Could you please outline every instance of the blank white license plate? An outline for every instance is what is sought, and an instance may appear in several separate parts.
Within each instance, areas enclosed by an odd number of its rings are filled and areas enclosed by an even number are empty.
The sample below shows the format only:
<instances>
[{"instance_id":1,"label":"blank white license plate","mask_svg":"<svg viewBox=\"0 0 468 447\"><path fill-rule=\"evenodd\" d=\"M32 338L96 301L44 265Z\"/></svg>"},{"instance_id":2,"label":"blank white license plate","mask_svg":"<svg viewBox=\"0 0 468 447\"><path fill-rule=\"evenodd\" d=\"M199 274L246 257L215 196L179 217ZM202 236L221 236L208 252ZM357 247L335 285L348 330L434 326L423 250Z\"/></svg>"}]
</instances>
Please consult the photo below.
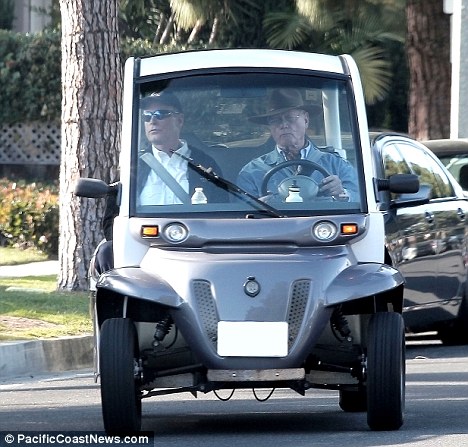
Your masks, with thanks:
<instances>
[{"instance_id":1,"label":"blank white license plate","mask_svg":"<svg viewBox=\"0 0 468 447\"><path fill-rule=\"evenodd\" d=\"M218 338L217 351L220 356L263 357L285 357L288 353L288 322L242 322L220 321L218 324Z\"/></svg>"}]
</instances>

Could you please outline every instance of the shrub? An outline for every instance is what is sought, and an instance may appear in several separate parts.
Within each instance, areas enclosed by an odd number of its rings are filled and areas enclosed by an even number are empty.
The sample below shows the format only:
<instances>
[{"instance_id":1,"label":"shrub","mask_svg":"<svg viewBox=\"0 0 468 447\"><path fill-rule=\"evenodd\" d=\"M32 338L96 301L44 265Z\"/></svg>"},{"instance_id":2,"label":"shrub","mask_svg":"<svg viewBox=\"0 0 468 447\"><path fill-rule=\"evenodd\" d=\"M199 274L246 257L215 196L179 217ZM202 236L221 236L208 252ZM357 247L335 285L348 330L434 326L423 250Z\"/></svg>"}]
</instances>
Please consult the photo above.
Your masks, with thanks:
<instances>
[{"instance_id":1,"label":"shrub","mask_svg":"<svg viewBox=\"0 0 468 447\"><path fill-rule=\"evenodd\" d=\"M23 34L0 30L0 85L2 85L2 93L0 97L0 123L10 123L39 120L44 121L52 121L60 119L61 103L61 49L60 32L47 32L32 34Z\"/></svg>"},{"instance_id":2,"label":"shrub","mask_svg":"<svg viewBox=\"0 0 468 447\"><path fill-rule=\"evenodd\" d=\"M0 242L4 245L16 246L25 248L32 247L39 249L49 255L54 256L58 253L59 224L58 189L57 185L49 185L37 183L13 182L7 179L0 179Z\"/></svg>"},{"instance_id":3,"label":"shrub","mask_svg":"<svg viewBox=\"0 0 468 447\"><path fill-rule=\"evenodd\" d=\"M29 122L33 121L54 122L60 121L61 117L61 32L46 30L42 32L30 34L16 33L0 29L0 83L1 87L0 102L0 124L11 124L19 122ZM188 50L195 47L184 45L158 45L141 39L123 38L121 42L121 56L123 64L129 56L141 57L162 53ZM197 47L204 47L201 43Z\"/></svg>"}]
</instances>

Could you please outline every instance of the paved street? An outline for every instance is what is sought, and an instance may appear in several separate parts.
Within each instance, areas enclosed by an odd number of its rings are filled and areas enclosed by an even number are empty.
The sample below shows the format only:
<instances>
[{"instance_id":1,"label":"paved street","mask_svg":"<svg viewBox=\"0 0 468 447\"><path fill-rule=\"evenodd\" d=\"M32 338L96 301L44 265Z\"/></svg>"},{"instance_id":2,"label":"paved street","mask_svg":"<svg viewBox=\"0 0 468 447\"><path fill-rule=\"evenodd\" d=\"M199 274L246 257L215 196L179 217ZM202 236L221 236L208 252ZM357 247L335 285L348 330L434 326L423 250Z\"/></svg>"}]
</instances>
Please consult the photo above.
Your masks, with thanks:
<instances>
[{"instance_id":1,"label":"paved street","mask_svg":"<svg viewBox=\"0 0 468 447\"><path fill-rule=\"evenodd\" d=\"M213 447L221 445L240 447L271 447L271 443L299 447L344 447L399 446L410 447L460 447L468 444L468 349L464 347L443 347L436 341L409 341L407 356L407 389L405 425L397 432L372 432L367 428L365 413L344 413L339 409L336 391L312 390L302 397L290 391L276 390L270 400L263 402L256 401L251 390L236 391L231 401L222 403L211 393L195 399L188 394L161 397L149 399L143 403L143 429L155 433L155 445L174 446ZM0 431L102 431L99 388L93 381L90 370L31 378L18 378L0 382ZM264 397L267 391L258 391L258 398Z\"/></svg>"},{"instance_id":2,"label":"paved street","mask_svg":"<svg viewBox=\"0 0 468 447\"><path fill-rule=\"evenodd\" d=\"M0 266L0 277L12 277L35 276L39 276L57 274L59 270L59 261L55 260L48 260L50 261L36 262L31 263L16 265L8 265Z\"/></svg>"}]
</instances>

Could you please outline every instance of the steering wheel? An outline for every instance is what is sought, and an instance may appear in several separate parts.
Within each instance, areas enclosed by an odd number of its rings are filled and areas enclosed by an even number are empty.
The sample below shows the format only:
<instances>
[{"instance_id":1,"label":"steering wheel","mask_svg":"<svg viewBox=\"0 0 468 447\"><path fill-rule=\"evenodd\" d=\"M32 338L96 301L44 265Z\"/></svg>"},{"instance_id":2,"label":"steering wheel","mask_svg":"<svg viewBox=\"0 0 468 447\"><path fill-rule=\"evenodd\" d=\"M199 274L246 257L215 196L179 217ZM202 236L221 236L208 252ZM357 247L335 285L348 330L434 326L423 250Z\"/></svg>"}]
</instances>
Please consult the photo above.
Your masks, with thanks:
<instances>
[{"instance_id":1,"label":"steering wheel","mask_svg":"<svg viewBox=\"0 0 468 447\"><path fill-rule=\"evenodd\" d=\"M286 161L274 167L267 172L262 180L261 191L262 197L268 194L267 188L268 183L272 176L279 171L290 166L303 166L311 169L309 176L303 175L290 176L284 179L278 186L278 193L285 199L288 195L290 186L294 184L294 185L299 187L301 191L301 195L304 200L310 199L316 196L320 186L310 176L315 171L319 171L325 178L331 175L327 170L317 163L307 160L299 159Z\"/></svg>"}]
</instances>

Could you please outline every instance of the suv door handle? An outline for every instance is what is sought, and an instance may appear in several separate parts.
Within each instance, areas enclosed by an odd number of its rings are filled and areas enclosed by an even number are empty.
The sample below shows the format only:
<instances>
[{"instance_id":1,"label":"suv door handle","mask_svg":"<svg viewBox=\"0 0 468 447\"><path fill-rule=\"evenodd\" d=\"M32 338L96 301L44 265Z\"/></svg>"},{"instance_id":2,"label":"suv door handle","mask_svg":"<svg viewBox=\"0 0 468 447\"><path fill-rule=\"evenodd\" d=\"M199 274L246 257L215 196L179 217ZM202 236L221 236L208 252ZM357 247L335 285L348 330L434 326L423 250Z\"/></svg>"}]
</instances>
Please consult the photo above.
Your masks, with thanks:
<instances>
[{"instance_id":1,"label":"suv door handle","mask_svg":"<svg viewBox=\"0 0 468 447\"><path fill-rule=\"evenodd\" d=\"M425 218L427 222L432 224L434 221L434 214L432 212L426 211L425 214Z\"/></svg>"},{"instance_id":2,"label":"suv door handle","mask_svg":"<svg viewBox=\"0 0 468 447\"><path fill-rule=\"evenodd\" d=\"M460 220L464 221L466 216L465 212L460 208L458 208L457 213L460 219Z\"/></svg>"}]
</instances>

